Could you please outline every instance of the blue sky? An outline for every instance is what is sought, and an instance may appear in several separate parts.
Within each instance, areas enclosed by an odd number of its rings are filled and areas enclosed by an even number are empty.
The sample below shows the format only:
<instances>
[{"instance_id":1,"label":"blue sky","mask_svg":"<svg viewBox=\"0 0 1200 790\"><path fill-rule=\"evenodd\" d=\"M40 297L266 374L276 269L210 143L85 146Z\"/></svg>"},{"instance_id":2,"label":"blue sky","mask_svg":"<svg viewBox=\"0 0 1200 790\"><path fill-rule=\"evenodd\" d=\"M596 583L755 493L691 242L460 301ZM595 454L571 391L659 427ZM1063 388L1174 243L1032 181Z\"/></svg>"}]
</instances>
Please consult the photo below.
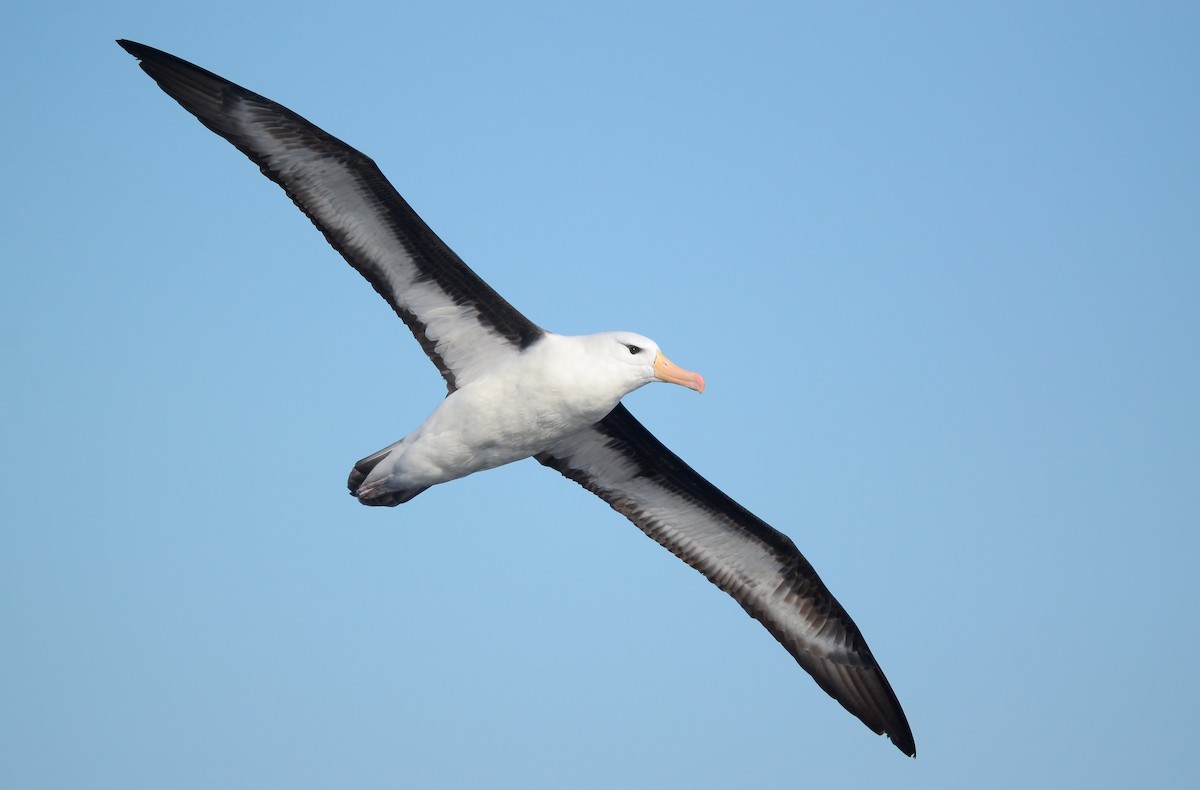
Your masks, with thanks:
<instances>
[{"instance_id":1,"label":"blue sky","mask_svg":"<svg viewBox=\"0 0 1200 790\"><path fill-rule=\"evenodd\" d=\"M1200 7L1190 3L772 4L328 4L72 2L5 6L0 67L6 96L5 285L0 291L1 438L0 785L8 787L842 787L1190 787L1200 624L1195 566L1200 515ZM710 480L793 538L862 628L908 713L920 752L911 762L832 702L737 605L589 494L529 460L433 490L394 511L360 508L343 490L350 464L414 428L443 395L442 381L389 309L251 163L172 103L112 41L121 36L166 49L283 103L374 157L399 190L461 256L532 320L561 333L629 329L653 336L676 362L706 375L706 394L650 386L625 401L647 425Z\"/></svg>"}]
</instances>

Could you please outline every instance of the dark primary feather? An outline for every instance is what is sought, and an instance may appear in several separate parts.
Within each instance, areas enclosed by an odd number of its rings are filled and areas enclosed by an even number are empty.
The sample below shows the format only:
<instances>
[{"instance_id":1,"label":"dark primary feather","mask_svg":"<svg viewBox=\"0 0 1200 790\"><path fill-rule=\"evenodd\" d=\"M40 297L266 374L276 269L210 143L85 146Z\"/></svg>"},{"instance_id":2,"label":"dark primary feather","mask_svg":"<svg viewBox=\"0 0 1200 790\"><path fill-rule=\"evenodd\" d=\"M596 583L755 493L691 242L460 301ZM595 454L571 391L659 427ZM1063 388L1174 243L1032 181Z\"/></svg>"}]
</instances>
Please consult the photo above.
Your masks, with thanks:
<instances>
[{"instance_id":1,"label":"dark primary feather","mask_svg":"<svg viewBox=\"0 0 1200 790\"><path fill-rule=\"evenodd\" d=\"M125 39L118 42L167 93L208 127L240 149L285 191L353 267L363 275L404 321L453 389L479 356L526 348L543 333L477 276L422 221L369 158L280 105L176 57ZM876 733L886 733L903 753L915 755L914 739L899 703L857 627L789 538L754 516L689 468L619 405L604 421L538 455L538 460L597 494L649 535L732 596L773 634L819 685ZM386 450L359 461L349 480L354 489ZM448 325L444 317L448 312L458 319Z\"/></svg>"}]
</instances>

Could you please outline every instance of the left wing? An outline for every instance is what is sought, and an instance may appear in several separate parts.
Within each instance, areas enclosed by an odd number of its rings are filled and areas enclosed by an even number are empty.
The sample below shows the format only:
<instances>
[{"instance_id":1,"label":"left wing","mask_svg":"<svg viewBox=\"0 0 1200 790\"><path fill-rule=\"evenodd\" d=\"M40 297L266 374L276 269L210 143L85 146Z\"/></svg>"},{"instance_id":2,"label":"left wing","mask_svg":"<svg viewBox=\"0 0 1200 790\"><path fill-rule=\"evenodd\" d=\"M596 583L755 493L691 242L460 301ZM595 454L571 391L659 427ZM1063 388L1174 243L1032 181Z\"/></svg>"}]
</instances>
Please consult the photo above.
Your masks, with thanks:
<instances>
[{"instance_id":1,"label":"left wing","mask_svg":"<svg viewBox=\"0 0 1200 790\"><path fill-rule=\"evenodd\" d=\"M902 708L857 626L787 536L772 528L708 482L662 444L620 404L603 421L539 454L536 459L595 493L651 537L733 597L753 617L761 622L823 689L877 734L886 734L904 754L915 757L915 742Z\"/></svg>"}]
</instances>

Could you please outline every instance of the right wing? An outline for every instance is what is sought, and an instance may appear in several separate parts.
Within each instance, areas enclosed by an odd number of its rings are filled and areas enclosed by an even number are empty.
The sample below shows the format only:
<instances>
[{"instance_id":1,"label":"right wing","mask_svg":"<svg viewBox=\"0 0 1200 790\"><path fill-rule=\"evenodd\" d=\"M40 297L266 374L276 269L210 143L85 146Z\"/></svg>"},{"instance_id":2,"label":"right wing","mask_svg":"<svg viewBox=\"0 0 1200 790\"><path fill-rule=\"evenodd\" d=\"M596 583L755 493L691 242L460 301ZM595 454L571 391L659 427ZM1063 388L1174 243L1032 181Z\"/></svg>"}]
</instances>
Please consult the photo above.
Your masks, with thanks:
<instances>
[{"instance_id":1,"label":"right wing","mask_svg":"<svg viewBox=\"0 0 1200 790\"><path fill-rule=\"evenodd\" d=\"M366 279L404 321L445 378L450 392L497 364L501 364L542 337L543 331L508 303L482 280L423 222L369 158L280 105L168 53L125 39L117 42L140 61L141 66L161 88L210 129L230 142L256 163L267 177L279 184L339 252Z\"/></svg>"}]
</instances>

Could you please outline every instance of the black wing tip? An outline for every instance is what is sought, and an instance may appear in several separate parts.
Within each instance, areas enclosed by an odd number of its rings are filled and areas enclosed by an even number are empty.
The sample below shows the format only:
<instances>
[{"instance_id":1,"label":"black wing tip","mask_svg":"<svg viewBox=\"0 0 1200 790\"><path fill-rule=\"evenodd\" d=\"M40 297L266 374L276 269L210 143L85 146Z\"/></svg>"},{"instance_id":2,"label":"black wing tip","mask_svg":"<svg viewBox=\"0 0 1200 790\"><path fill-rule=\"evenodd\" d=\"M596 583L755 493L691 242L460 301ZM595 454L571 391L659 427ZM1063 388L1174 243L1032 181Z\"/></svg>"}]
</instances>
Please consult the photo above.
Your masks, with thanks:
<instances>
[{"instance_id":1,"label":"black wing tip","mask_svg":"<svg viewBox=\"0 0 1200 790\"><path fill-rule=\"evenodd\" d=\"M891 741L902 753L911 758L916 758L916 750L915 741L906 721L903 730L895 732L887 732L886 734Z\"/></svg>"},{"instance_id":2,"label":"black wing tip","mask_svg":"<svg viewBox=\"0 0 1200 790\"><path fill-rule=\"evenodd\" d=\"M117 39L116 43L131 55L138 59L140 67L148 74L170 95L179 100L178 92L184 82L194 87L203 86L206 91L231 88L259 99L263 98L208 70L175 55L144 44L126 39ZM195 109L185 104L185 108L199 116Z\"/></svg>"},{"instance_id":3,"label":"black wing tip","mask_svg":"<svg viewBox=\"0 0 1200 790\"><path fill-rule=\"evenodd\" d=\"M863 722L880 734L886 735L896 747L907 756L915 758L916 754L915 740L910 725L897 697L883 673L876 663L875 672L879 682L879 686L886 696L882 700L876 697L875 715L878 729L865 717L852 710Z\"/></svg>"},{"instance_id":4,"label":"black wing tip","mask_svg":"<svg viewBox=\"0 0 1200 790\"><path fill-rule=\"evenodd\" d=\"M179 60L175 56L144 44L126 39L117 39L116 43L132 56L140 60Z\"/></svg>"},{"instance_id":5,"label":"black wing tip","mask_svg":"<svg viewBox=\"0 0 1200 790\"><path fill-rule=\"evenodd\" d=\"M885 723L882 728L883 732L902 753L909 757L915 758L916 754L915 740L910 725L898 699L880 668L876 664L876 671L888 698L888 703L885 703L881 712L884 716Z\"/></svg>"},{"instance_id":6,"label":"black wing tip","mask_svg":"<svg viewBox=\"0 0 1200 790\"><path fill-rule=\"evenodd\" d=\"M877 734L884 735L906 756L915 758L916 754L915 740L904 712L882 673L877 667L876 671L891 699L891 703L871 709L872 716L868 716L847 706L846 708ZM846 701L838 696L834 697L846 707Z\"/></svg>"},{"instance_id":7,"label":"black wing tip","mask_svg":"<svg viewBox=\"0 0 1200 790\"><path fill-rule=\"evenodd\" d=\"M906 716L899 702L879 667L875 665L873 674L879 685L871 683L865 686L855 684L852 691L842 688L828 688L817 673L809 672L820 686L852 714L877 735L884 735L906 756L916 758L915 740ZM855 701L852 696L866 691L876 699L863 705L864 700ZM882 691L888 699L880 699L876 691Z\"/></svg>"},{"instance_id":8,"label":"black wing tip","mask_svg":"<svg viewBox=\"0 0 1200 790\"><path fill-rule=\"evenodd\" d=\"M839 689L837 693L826 689L832 696L869 728L878 734L886 736L906 756L915 758L916 754L915 740L909 723L899 701L879 666L876 662L872 673L873 679L864 686L856 686L860 692L866 692L870 700L865 708L850 704L849 698ZM874 663L874 658L870 655L870 660Z\"/></svg>"}]
</instances>

